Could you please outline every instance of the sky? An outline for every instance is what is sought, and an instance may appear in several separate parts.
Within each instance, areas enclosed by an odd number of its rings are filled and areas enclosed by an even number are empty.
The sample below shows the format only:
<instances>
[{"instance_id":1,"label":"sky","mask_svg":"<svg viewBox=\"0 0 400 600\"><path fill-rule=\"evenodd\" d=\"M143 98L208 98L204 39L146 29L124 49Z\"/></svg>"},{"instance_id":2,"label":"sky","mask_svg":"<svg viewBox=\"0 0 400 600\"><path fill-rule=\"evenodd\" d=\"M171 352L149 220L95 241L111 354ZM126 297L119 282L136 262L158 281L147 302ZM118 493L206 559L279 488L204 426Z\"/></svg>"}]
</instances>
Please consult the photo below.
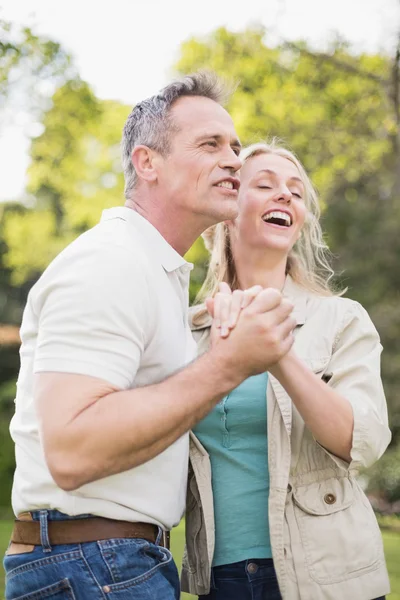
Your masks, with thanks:
<instances>
[{"instance_id":1,"label":"sky","mask_svg":"<svg viewBox=\"0 0 400 600\"><path fill-rule=\"evenodd\" d=\"M246 0L241 3L237 0L202 0L198 3L187 0L116 0L102 3L91 0L0 0L0 18L30 26L38 33L60 42L72 55L81 77L89 83L99 98L119 100L130 105L158 91L171 77L172 67L179 55L180 44L192 36L204 36L223 25L234 31L239 31L252 24L261 23L268 28L270 44L285 39L304 39L321 49L336 31L359 50L370 51L389 51L393 44L396 31L400 29L400 0ZM24 119L22 115L19 125L3 129L0 141L0 200L17 198L22 194L26 169L29 163L29 141L24 134Z\"/></svg>"}]
</instances>

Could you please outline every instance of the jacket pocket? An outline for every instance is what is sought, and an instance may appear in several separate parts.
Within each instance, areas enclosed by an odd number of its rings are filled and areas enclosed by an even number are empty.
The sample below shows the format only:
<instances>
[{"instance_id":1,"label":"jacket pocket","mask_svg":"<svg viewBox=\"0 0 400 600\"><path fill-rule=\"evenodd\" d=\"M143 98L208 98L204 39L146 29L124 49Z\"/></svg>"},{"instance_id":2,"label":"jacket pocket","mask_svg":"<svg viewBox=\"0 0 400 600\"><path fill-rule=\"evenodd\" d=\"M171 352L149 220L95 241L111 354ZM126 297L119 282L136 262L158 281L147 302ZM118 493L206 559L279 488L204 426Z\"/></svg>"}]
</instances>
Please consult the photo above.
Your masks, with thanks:
<instances>
[{"instance_id":1,"label":"jacket pocket","mask_svg":"<svg viewBox=\"0 0 400 600\"><path fill-rule=\"evenodd\" d=\"M318 584L327 584L341 582L377 568L381 561L381 540L378 526L372 510L363 500L364 495L353 480L346 477L329 479L293 489L294 510L304 551L306 563L311 576Z\"/></svg>"}]
</instances>

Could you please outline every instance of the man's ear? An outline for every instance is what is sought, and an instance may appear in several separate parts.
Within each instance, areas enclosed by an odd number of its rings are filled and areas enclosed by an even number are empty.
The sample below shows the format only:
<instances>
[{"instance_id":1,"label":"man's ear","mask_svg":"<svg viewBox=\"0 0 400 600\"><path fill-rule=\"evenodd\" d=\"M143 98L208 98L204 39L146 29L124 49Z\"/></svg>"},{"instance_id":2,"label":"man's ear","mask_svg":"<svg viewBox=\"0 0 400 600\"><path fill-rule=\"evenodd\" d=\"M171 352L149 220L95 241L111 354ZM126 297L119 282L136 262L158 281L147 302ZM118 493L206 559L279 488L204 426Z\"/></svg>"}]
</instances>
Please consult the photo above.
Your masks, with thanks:
<instances>
[{"instance_id":1,"label":"man's ear","mask_svg":"<svg viewBox=\"0 0 400 600\"><path fill-rule=\"evenodd\" d=\"M156 153L150 148L144 145L139 145L134 147L131 156L132 163L135 169L138 178L150 182L154 182L157 178L157 171L155 167L156 157Z\"/></svg>"}]
</instances>

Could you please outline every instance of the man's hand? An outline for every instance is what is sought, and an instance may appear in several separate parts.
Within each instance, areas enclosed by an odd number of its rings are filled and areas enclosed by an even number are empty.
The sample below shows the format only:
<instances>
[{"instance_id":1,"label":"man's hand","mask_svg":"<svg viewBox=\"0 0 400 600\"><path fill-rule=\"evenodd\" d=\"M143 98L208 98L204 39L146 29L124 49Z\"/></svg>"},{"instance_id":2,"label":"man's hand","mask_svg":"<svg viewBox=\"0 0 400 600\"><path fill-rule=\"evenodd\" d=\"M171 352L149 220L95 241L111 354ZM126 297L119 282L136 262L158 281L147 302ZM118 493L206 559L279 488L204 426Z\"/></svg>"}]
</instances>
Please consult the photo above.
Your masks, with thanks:
<instances>
[{"instance_id":1,"label":"man's hand","mask_svg":"<svg viewBox=\"0 0 400 600\"><path fill-rule=\"evenodd\" d=\"M216 335L217 327L214 323L211 341L212 351L219 355L222 360L226 362L227 367L236 371L239 379L243 379L270 369L289 351L293 344L293 330L296 325L295 319L291 315L294 306L290 301L284 298L278 290L271 288L260 290L247 307L240 310L236 325L229 333L229 337L223 337ZM227 319L227 310L228 302L224 308L223 318Z\"/></svg>"},{"instance_id":2,"label":"man's hand","mask_svg":"<svg viewBox=\"0 0 400 600\"><path fill-rule=\"evenodd\" d=\"M228 284L222 281L219 285L219 291L214 298L207 298L206 305L208 311L213 318L213 327L219 330L219 335L224 338L228 337L230 330L236 326L241 310L247 307L262 290L262 286L256 285L245 290L235 290L232 292Z\"/></svg>"}]
</instances>

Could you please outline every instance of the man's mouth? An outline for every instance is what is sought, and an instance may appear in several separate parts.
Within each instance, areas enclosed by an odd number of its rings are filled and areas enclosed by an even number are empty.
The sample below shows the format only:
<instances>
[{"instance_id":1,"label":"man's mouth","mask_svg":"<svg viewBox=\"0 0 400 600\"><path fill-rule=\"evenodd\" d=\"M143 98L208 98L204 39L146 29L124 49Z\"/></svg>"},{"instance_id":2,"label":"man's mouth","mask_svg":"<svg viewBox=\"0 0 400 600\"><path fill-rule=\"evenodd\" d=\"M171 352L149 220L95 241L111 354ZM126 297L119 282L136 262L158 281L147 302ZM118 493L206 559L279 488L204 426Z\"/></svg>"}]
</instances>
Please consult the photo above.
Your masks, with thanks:
<instances>
[{"instance_id":1,"label":"man's mouth","mask_svg":"<svg viewBox=\"0 0 400 600\"><path fill-rule=\"evenodd\" d=\"M232 177L227 177L223 179L222 179L213 185L230 191L238 192L240 186L240 182L238 178Z\"/></svg>"},{"instance_id":2,"label":"man's mouth","mask_svg":"<svg viewBox=\"0 0 400 600\"><path fill-rule=\"evenodd\" d=\"M283 227L290 227L292 224L292 220L291 216L287 213L282 211L271 211L267 213L261 218L266 222Z\"/></svg>"},{"instance_id":3,"label":"man's mouth","mask_svg":"<svg viewBox=\"0 0 400 600\"><path fill-rule=\"evenodd\" d=\"M229 189L234 189L233 183L230 181L222 181L215 185L218 187L223 187Z\"/></svg>"}]
</instances>

